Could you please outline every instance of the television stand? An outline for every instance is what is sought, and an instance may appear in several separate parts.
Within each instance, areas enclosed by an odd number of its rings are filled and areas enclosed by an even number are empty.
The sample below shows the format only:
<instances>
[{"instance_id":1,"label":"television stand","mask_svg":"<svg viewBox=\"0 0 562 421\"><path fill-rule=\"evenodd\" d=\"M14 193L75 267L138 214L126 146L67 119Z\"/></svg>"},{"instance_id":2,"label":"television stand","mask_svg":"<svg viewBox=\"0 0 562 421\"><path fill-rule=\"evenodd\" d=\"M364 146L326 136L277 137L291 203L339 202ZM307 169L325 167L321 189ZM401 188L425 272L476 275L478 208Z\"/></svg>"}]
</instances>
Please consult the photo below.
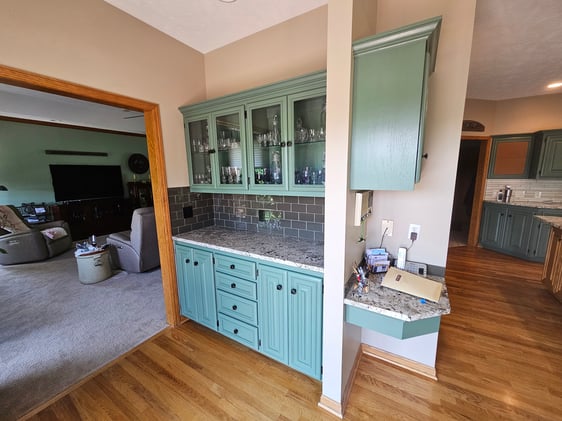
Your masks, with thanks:
<instances>
[{"instance_id":1,"label":"television stand","mask_svg":"<svg viewBox=\"0 0 562 421\"><path fill-rule=\"evenodd\" d=\"M52 206L52 210L54 219L61 219L66 221L70 227L72 239L76 241L86 239L91 235L106 235L111 233L129 230L133 211L133 207L130 199L122 198L105 198L103 199L79 200L75 201L59 202Z\"/></svg>"}]
</instances>

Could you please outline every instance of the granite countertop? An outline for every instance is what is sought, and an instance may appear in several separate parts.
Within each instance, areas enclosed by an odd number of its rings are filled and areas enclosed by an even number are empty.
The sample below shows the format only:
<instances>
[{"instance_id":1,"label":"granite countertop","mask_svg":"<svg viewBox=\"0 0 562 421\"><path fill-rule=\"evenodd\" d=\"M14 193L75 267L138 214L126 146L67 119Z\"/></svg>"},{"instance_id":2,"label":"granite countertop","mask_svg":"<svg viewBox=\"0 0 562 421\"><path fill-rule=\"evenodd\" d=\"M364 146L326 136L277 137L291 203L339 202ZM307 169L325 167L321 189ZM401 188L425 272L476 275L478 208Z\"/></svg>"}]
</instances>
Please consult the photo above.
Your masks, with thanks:
<instances>
[{"instance_id":1,"label":"granite countertop","mask_svg":"<svg viewBox=\"0 0 562 421\"><path fill-rule=\"evenodd\" d=\"M543 209L562 209L562 201L547 200L543 201L535 200L512 200L508 203L502 202L496 200L488 199L484 201L487 202L501 204L507 204L515 206L520 206L536 208Z\"/></svg>"},{"instance_id":2,"label":"granite countertop","mask_svg":"<svg viewBox=\"0 0 562 421\"><path fill-rule=\"evenodd\" d=\"M317 242L256 232L240 231L221 227L211 226L173 236L174 240L188 244L203 246L220 251L228 252L300 268L322 273L324 272L323 242Z\"/></svg>"},{"instance_id":3,"label":"granite countertop","mask_svg":"<svg viewBox=\"0 0 562 421\"><path fill-rule=\"evenodd\" d=\"M406 321L415 321L439 316L449 314L451 309L444 277L430 276L426 278L443 283L442 293L438 303L437 303L381 286L381 284L384 274L371 274L369 277L369 292L366 294L358 294L353 289L355 278L351 277L346 285L345 296L344 303L350 305L361 308L390 317Z\"/></svg>"},{"instance_id":4,"label":"granite countertop","mask_svg":"<svg viewBox=\"0 0 562 421\"><path fill-rule=\"evenodd\" d=\"M551 225L551 226L555 228L562 229L562 217L560 216L535 216L535 218L537 218Z\"/></svg>"}]
</instances>

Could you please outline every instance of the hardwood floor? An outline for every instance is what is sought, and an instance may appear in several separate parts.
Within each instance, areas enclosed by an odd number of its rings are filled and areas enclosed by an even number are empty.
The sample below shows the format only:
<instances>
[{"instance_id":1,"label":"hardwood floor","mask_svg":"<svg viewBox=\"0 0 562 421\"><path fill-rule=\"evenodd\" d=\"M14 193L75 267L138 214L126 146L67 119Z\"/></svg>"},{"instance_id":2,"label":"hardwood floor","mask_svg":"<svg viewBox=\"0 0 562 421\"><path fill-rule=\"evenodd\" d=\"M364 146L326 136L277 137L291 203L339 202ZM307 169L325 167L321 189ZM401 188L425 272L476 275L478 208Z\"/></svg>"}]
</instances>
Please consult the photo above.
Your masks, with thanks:
<instances>
[{"instance_id":1,"label":"hardwood floor","mask_svg":"<svg viewBox=\"0 0 562 421\"><path fill-rule=\"evenodd\" d=\"M457 247L449 250L446 278L453 312L442 319L436 368L439 381L433 381L366 356L361 359L344 420L448 420L452 419L487 420L508 419L562 420L562 306L539 281L543 265L528 263L485 250ZM31 418L35 420L182 420L203 419L272 420L333 420L338 419L317 407L321 392L321 384L190 321L178 328L170 329L137 349Z\"/></svg>"}]
</instances>

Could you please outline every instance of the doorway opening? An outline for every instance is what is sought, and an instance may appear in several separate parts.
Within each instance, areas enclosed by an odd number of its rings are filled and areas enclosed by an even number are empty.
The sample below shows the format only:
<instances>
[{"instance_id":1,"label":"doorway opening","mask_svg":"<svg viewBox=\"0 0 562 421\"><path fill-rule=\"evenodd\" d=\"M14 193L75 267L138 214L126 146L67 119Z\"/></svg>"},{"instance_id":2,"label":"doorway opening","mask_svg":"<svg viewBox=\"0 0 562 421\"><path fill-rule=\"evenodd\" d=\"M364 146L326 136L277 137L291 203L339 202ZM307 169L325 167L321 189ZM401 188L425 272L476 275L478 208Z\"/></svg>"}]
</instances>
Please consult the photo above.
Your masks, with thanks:
<instances>
[{"instance_id":1,"label":"doorway opening","mask_svg":"<svg viewBox=\"0 0 562 421\"><path fill-rule=\"evenodd\" d=\"M486 172L488 164L490 137L463 137L460 144L453 206L450 232L449 247L466 246L476 246L478 242L479 227L480 223L482 203L484 197L486 180Z\"/></svg>"}]
</instances>

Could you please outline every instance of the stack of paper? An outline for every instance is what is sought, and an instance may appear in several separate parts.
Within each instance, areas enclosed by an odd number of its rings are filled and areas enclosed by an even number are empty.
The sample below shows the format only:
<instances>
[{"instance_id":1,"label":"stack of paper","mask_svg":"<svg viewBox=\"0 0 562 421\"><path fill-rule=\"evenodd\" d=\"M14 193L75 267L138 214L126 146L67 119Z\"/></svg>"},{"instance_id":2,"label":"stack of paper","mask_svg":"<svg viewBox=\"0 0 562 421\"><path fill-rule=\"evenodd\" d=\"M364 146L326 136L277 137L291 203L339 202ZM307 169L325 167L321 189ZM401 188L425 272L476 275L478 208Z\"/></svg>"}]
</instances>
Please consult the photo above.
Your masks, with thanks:
<instances>
[{"instance_id":1,"label":"stack of paper","mask_svg":"<svg viewBox=\"0 0 562 421\"><path fill-rule=\"evenodd\" d=\"M409 272L392 267L388 271L384 277L381 285L392 289L436 302L438 302L442 291L442 284L439 282L430 280L426 278L413 274Z\"/></svg>"}]
</instances>

